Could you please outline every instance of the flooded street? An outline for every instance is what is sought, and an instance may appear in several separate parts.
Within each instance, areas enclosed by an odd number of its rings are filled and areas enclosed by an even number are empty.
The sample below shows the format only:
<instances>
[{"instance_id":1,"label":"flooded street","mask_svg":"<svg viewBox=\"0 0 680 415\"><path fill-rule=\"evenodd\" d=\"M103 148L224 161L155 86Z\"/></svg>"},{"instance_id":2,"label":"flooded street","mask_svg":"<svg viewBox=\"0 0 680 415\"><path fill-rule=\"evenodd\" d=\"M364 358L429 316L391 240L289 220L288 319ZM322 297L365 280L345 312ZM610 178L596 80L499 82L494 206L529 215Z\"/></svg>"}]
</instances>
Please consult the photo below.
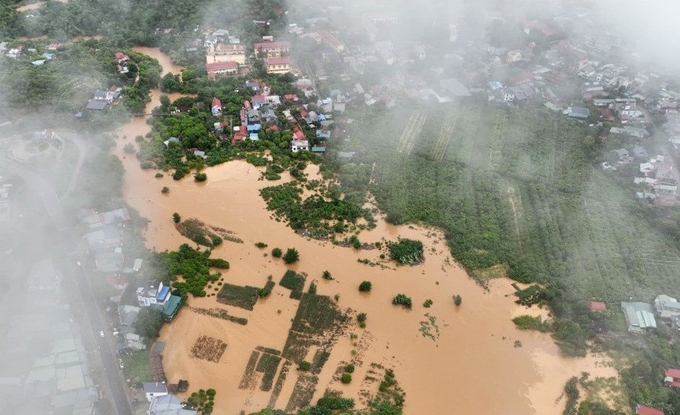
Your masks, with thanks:
<instances>
[{"instance_id":1,"label":"flooded street","mask_svg":"<svg viewBox=\"0 0 680 415\"><path fill-rule=\"evenodd\" d=\"M231 268L223 274L227 283L263 287L270 274L277 283L288 267L268 254L273 247L298 249L301 260L290 268L308 274L305 292L313 280L317 282L319 295L339 296L338 306L367 314L366 329L359 328L354 319L334 348L320 375L313 403L328 389L339 390L362 406L358 394L364 388L374 394L378 384L364 381L372 362L394 369L395 377L406 393L405 415L464 413L561 415L565 399L559 400L567 379L586 371L595 376L616 376L615 370L601 365L604 358L564 359L548 335L517 330L510 319L525 312L513 302L511 281L503 279L494 280L486 292L453 261L441 232L416 226L390 226L380 219L376 229L359 234L360 241L370 243L402 237L422 240L425 247L425 264L412 267L398 267L388 262L385 269L356 262L360 258L380 263L379 250L358 251L300 237L284 224L273 220L258 192L263 187L283 183L288 177L276 182L260 181L261 170L241 160L206 169L208 181L199 185L190 176L174 182L168 173L157 179L154 170L142 171L136 158L122 152L125 144L150 131L145 118L136 118L117 131L117 145L113 150L125 165L124 195L128 203L150 221L146 232L147 246L159 250L173 250L188 241L175 230L172 220L173 212L233 231L244 243L225 242L212 254L229 260ZM230 315L248 318L246 327L197 313L185 306L173 323L165 326L159 339L166 343L163 361L169 383L175 383L179 379L190 379L191 389L216 388L215 414L249 413L267 406L271 392L237 389L252 349L259 346L282 350L299 301L288 298L289 291L277 285L269 299L259 300L253 311L219 305L213 297L188 300L189 307L228 308ZM227 348L218 364L190 357L190 350L201 334L227 342ZM351 361L357 362L352 383L345 385L333 379L337 368ZM297 374L292 367L275 407L286 408ZM156 49L134 48L160 60L165 73L181 71ZM412 311L391 305L392 298L402 292L413 299ZM371 293L360 293L356 287L364 280L372 281ZM158 104L160 94L154 90L146 113ZM429 321L432 338L423 335L420 328ZM456 308L451 298L456 294L462 296L462 305ZM322 280L323 270L330 271L335 280ZM306 170L312 177L318 173L317 165ZM265 250L255 247L256 241L269 244ZM434 301L430 309L422 306L426 298ZM164 185L171 189L167 195L160 193Z\"/></svg>"}]
</instances>

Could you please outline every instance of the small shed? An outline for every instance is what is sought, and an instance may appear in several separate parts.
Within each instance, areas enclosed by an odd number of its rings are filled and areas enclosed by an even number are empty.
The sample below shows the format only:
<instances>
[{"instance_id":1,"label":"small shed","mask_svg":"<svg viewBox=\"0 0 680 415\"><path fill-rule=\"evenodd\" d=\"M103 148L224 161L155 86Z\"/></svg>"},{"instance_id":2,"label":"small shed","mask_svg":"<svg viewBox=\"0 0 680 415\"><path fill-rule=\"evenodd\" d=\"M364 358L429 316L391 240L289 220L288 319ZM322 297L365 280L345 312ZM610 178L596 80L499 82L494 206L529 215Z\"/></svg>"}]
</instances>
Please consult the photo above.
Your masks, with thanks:
<instances>
[{"instance_id":1,"label":"small shed","mask_svg":"<svg viewBox=\"0 0 680 415\"><path fill-rule=\"evenodd\" d=\"M594 301L590 301L588 307L591 312L598 312L605 311L606 309L606 304L603 302Z\"/></svg>"}]
</instances>

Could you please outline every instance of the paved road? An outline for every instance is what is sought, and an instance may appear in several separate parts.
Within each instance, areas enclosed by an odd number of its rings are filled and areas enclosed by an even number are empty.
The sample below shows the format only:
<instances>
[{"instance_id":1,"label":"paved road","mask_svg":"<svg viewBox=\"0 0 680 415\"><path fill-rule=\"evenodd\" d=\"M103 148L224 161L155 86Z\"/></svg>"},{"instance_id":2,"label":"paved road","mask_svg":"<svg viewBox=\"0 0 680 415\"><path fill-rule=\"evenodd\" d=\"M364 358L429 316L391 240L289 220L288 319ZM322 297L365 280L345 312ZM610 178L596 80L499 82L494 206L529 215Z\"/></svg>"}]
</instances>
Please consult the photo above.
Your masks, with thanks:
<instances>
[{"instance_id":1,"label":"paved road","mask_svg":"<svg viewBox=\"0 0 680 415\"><path fill-rule=\"evenodd\" d=\"M9 159L3 155L0 160L4 169L11 173L22 177L25 181L25 185L39 196L46 210L48 226L57 237L60 242L61 255L69 259L65 276L73 276L79 290L83 302L85 315L99 352L105 372L103 378L105 382L104 389L112 399L116 415L133 415L125 390L126 386L119 372L117 358L112 349L107 337L103 338L98 334L103 331L110 336L105 320L101 314L101 307L97 302L90 285L88 273L78 263L85 264L85 256L77 250L80 235L73 231L73 226L63 211L60 199L52 186L36 173L20 163Z\"/></svg>"}]
</instances>

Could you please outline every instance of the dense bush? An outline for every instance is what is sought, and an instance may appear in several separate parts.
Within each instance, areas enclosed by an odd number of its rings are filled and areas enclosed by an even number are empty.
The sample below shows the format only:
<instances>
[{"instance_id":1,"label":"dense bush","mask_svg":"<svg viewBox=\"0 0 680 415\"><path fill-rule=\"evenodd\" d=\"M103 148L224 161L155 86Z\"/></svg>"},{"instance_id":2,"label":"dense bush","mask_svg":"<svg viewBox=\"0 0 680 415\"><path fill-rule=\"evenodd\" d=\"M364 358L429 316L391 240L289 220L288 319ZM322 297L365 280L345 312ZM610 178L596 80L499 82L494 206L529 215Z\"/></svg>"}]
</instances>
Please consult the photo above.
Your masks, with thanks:
<instances>
[{"instance_id":1,"label":"dense bush","mask_svg":"<svg viewBox=\"0 0 680 415\"><path fill-rule=\"evenodd\" d=\"M392 303L392 304L397 305L399 305L405 308L411 309L412 307L412 302L411 298L403 294L398 294L393 298Z\"/></svg>"},{"instance_id":2,"label":"dense bush","mask_svg":"<svg viewBox=\"0 0 680 415\"><path fill-rule=\"evenodd\" d=\"M417 240L405 239L401 239L397 242L392 242L388 243L388 246L391 258L401 264L405 264L412 265L423 261L423 243Z\"/></svg>"},{"instance_id":3,"label":"dense bush","mask_svg":"<svg viewBox=\"0 0 680 415\"><path fill-rule=\"evenodd\" d=\"M524 315L513 318L512 320L515 324L517 328L525 330L535 330L543 332L549 332L552 327L548 322L544 322L540 316L536 317L527 315Z\"/></svg>"},{"instance_id":4,"label":"dense bush","mask_svg":"<svg viewBox=\"0 0 680 415\"><path fill-rule=\"evenodd\" d=\"M372 283L369 281L362 281L359 286L359 291L362 292L370 292L372 288Z\"/></svg>"},{"instance_id":5,"label":"dense bush","mask_svg":"<svg viewBox=\"0 0 680 415\"><path fill-rule=\"evenodd\" d=\"M324 270L322 274L322 278L326 280L333 280L333 278L331 274L328 270Z\"/></svg>"},{"instance_id":6,"label":"dense bush","mask_svg":"<svg viewBox=\"0 0 680 415\"><path fill-rule=\"evenodd\" d=\"M271 252L272 256L276 258L280 258L281 257L283 253L281 249L279 248L273 248Z\"/></svg>"},{"instance_id":7,"label":"dense bush","mask_svg":"<svg viewBox=\"0 0 680 415\"><path fill-rule=\"evenodd\" d=\"M287 264L292 264L298 261L299 259L299 252L294 248L288 248L283 256L283 261Z\"/></svg>"},{"instance_id":8,"label":"dense bush","mask_svg":"<svg viewBox=\"0 0 680 415\"><path fill-rule=\"evenodd\" d=\"M172 216L174 224L175 223L180 223L181 219L181 217L178 213L174 212Z\"/></svg>"},{"instance_id":9,"label":"dense bush","mask_svg":"<svg viewBox=\"0 0 680 415\"><path fill-rule=\"evenodd\" d=\"M352 379L352 375L348 373L343 373L340 379L343 384L347 384L351 383Z\"/></svg>"}]
</instances>

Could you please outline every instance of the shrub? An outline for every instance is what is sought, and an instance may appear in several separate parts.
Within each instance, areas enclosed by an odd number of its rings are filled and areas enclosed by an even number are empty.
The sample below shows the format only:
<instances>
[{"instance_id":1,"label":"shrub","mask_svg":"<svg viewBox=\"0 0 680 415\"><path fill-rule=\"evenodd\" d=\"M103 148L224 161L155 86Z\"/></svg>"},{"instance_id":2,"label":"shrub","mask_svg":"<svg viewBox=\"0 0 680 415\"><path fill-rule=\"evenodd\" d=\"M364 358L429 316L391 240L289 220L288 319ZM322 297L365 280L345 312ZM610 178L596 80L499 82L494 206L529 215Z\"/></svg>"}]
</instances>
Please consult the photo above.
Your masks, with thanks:
<instances>
[{"instance_id":1,"label":"shrub","mask_svg":"<svg viewBox=\"0 0 680 415\"><path fill-rule=\"evenodd\" d=\"M412 299L404 294L399 294L394 297L394 298L393 297L392 304L396 305L400 305L404 307L405 308L411 309L412 307Z\"/></svg>"},{"instance_id":2,"label":"shrub","mask_svg":"<svg viewBox=\"0 0 680 415\"><path fill-rule=\"evenodd\" d=\"M299 365L299 370L304 371L309 371L311 368L311 363L306 361L302 361Z\"/></svg>"},{"instance_id":3,"label":"shrub","mask_svg":"<svg viewBox=\"0 0 680 415\"><path fill-rule=\"evenodd\" d=\"M280 258L282 255L282 250L279 248L273 248L271 252L272 256L276 258Z\"/></svg>"},{"instance_id":4,"label":"shrub","mask_svg":"<svg viewBox=\"0 0 680 415\"><path fill-rule=\"evenodd\" d=\"M266 248L268 245L266 243L262 242L259 242L255 243L255 246L262 249Z\"/></svg>"},{"instance_id":5,"label":"shrub","mask_svg":"<svg viewBox=\"0 0 680 415\"><path fill-rule=\"evenodd\" d=\"M283 261L287 264L292 264L298 261L299 259L299 252L294 248L288 248L286 252L283 256Z\"/></svg>"},{"instance_id":6,"label":"shrub","mask_svg":"<svg viewBox=\"0 0 680 415\"><path fill-rule=\"evenodd\" d=\"M369 281L364 281L360 283L359 287L359 291L362 292L370 292L372 288L372 283Z\"/></svg>"},{"instance_id":7,"label":"shrub","mask_svg":"<svg viewBox=\"0 0 680 415\"><path fill-rule=\"evenodd\" d=\"M170 189L166 186L164 186L161 191L163 195L164 194L165 194L169 193Z\"/></svg>"},{"instance_id":8,"label":"shrub","mask_svg":"<svg viewBox=\"0 0 680 415\"><path fill-rule=\"evenodd\" d=\"M315 295L317 292L317 287L316 283L312 282L310 285L309 290L308 288L308 293L311 294Z\"/></svg>"},{"instance_id":9,"label":"shrub","mask_svg":"<svg viewBox=\"0 0 680 415\"><path fill-rule=\"evenodd\" d=\"M179 169L175 171L172 177L173 177L173 179L177 181L182 179L185 175L185 174L181 169L180 171Z\"/></svg>"},{"instance_id":10,"label":"shrub","mask_svg":"<svg viewBox=\"0 0 680 415\"><path fill-rule=\"evenodd\" d=\"M543 332L549 332L552 327L550 323L542 320L541 316L536 316L522 315L512 319L518 329L527 330L537 330Z\"/></svg>"},{"instance_id":11,"label":"shrub","mask_svg":"<svg viewBox=\"0 0 680 415\"><path fill-rule=\"evenodd\" d=\"M162 178L164 176L163 173L158 172L155 174L155 178Z\"/></svg>"},{"instance_id":12,"label":"shrub","mask_svg":"<svg viewBox=\"0 0 680 415\"><path fill-rule=\"evenodd\" d=\"M351 383L352 379L352 378L351 374L347 373L343 373L340 380L343 384L347 384Z\"/></svg>"},{"instance_id":13,"label":"shrub","mask_svg":"<svg viewBox=\"0 0 680 415\"><path fill-rule=\"evenodd\" d=\"M325 270L322 275L322 278L326 280L333 280L333 278L331 274L328 270Z\"/></svg>"},{"instance_id":14,"label":"shrub","mask_svg":"<svg viewBox=\"0 0 680 415\"><path fill-rule=\"evenodd\" d=\"M258 291L258 295L260 298L264 298L268 297L271 293L271 289L270 289L266 287L264 288L263 288Z\"/></svg>"},{"instance_id":15,"label":"shrub","mask_svg":"<svg viewBox=\"0 0 680 415\"><path fill-rule=\"evenodd\" d=\"M423 304L424 307L427 308L431 307L431 306L433 303L434 302L430 299L427 299Z\"/></svg>"},{"instance_id":16,"label":"shrub","mask_svg":"<svg viewBox=\"0 0 680 415\"><path fill-rule=\"evenodd\" d=\"M344 370L346 373L350 373L350 374L354 372L355 368L353 364L349 364L347 365L346 365Z\"/></svg>"},{"instance_id":17,"label":"shrub","mask_svg":"<svg viewBox=\"0 0 680 415\"><path fill-rule=\"evenodd\" d=\"M350 241L353 247L353 248L357 250L361 248L361 243L359 239L356 235L352 235L350 238Z\"/></svg>"},{"instance_id":18,"label":"shrub","mask_svg":"<svg viewBox=\"0 0 680 415\"><path fill-rule=\"evenodd\" d=\"M194 175L195 182L203 182L207 180L207 174L200 172L199 172Z\"/></svg>"},{"instance_id":19,"label":"shrub","mask_svg":"<svg viewBox=\"0 0 680 415\"><path fill-rule=\"evenodd\" d=\"M176 211L172 216L174 224L175 223L180 223L181 219L181 217Z\"/></svg>"},{"instance_id":20,"label":"shrub","mask_svg":"<svg viewBox=\"0 0 680 415\"><path fill-rule=\"evenodd\" d=\"M462 302L462 297L460 295L456 295L452 298L454 299L454 303L456 306L460 306Z\"/></svg>"},{"instance_id":21,"label":"shrub","mask_svg":"<svg viewBox=\"0 0 680 415\"><path fill-rule=\"evenodd\" d=\"M126 154L134 154L136 151L135 147L132 143L128 142L124 147L124 149L123 149Z\"/></svg>"},{"instance_id":22,"label":"shrub","mask_svg":"<svg viewBox=\"0 0 680 415\"><path fill-rule=\"evenodd\" d=\"M223 240L222 238L218 236L214 236L212 239L212 243L214 247L216 247L222 244Z\"/></svg>"},{"instance_id":23,"label":"shrub","mask_svg":"<svg viewBox=\"0 0 680 415\"><path fill-rule=\"evenodd\" d=\"M359 323L363 323L365 322L367 317L366 313L359 313L357 316L357 320Z\"/></svg>"}]
</instances>

